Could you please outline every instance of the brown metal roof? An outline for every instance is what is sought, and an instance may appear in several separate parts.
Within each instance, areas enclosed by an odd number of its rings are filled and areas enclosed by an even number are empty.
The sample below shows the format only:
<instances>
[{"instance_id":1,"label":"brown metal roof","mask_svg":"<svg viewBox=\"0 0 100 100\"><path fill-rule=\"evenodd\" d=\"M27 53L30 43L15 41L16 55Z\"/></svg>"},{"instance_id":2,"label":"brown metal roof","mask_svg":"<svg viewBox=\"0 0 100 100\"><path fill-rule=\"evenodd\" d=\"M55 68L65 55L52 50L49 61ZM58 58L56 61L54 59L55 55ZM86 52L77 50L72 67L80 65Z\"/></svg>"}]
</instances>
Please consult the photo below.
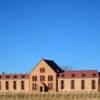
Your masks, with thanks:
<instances>
[{"instance_id":1,"label":"brown metal roof","mask_svg":"<svg viewBox=\"0 0 100 100\"><path fill-rule=\"evenodd\" d=\"M59 77L62 78L95 78L99 77L99 75L97 71L95 70L79 70L77 71L68 71L61 73L60 73Z\"/></svg>"},{"instance_id":2,"label":"brown metal roof","mask_svg":"<svg viewBox=\"0 0 100 100\"><path fill-rule=\"evenodd\" d=\"M29 74L0 74L0 79L28 79L29 78Z\"/></svg>"}]
</instances>

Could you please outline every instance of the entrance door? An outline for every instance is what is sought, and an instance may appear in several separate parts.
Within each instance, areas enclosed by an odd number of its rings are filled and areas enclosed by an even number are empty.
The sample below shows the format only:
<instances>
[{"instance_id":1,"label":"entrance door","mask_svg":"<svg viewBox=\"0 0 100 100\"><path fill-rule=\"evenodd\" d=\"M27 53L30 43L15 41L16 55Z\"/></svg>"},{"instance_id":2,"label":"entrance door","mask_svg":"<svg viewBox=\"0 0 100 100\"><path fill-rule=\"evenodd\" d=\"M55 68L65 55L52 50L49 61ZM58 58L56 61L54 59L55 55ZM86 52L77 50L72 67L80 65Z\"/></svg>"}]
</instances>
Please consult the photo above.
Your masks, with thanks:
<instances>
[{"instance_id":1,"label":"entrance door","mask_svg":"<svg viewBox=\"0 0 100 100\"><path fill-rule=\"evenodd\" d=\"M40 92L43 92L43 87L41 85L40 90Z\"/></svg>"}]
</instances>

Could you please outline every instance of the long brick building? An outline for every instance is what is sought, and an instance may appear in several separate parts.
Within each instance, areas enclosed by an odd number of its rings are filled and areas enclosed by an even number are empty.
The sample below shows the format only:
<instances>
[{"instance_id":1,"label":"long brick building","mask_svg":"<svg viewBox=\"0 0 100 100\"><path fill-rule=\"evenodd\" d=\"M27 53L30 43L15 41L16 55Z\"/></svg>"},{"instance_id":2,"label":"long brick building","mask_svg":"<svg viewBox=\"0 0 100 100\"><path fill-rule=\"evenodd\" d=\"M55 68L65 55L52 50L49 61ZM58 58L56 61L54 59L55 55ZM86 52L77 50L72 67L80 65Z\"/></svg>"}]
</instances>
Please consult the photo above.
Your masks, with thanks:
<instances>
[{"instance_id":1,"label":"long brick building","mask_svg":"<svg viewBox=\"0 0 100 100\"><path fill-rule=\"evenodd\" d=\"M60 68L54 61L50 60L42 59L32 70L29 74L4 74L6 73L0 74L0 92L62 92L77 91L82 92L82 91L86 92L85 91L89 92L93 91L98 92L100 91L100 73L98 71L94 70L87 70L69 71L65 71Z\"/></svg>"}]
</instances>

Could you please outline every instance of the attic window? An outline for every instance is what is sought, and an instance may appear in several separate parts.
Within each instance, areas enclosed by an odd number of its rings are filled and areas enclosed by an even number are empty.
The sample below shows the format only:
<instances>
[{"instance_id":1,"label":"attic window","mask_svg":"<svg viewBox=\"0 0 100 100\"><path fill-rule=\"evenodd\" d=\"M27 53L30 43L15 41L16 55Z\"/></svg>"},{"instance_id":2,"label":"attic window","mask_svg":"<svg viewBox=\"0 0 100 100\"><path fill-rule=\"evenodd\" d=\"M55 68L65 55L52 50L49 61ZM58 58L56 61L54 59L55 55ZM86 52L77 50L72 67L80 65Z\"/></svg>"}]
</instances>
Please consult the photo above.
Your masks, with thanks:
<instances>
[{"instance_id":1,"label":"attic window","mask_svg":"<svg viewBox=\"0 0 100 100\"><path fill-rule=\"evenodd\" d=\"M40 73L44 73L45 72L45 68L40 68Z\"/></svg>"}]
</instances>

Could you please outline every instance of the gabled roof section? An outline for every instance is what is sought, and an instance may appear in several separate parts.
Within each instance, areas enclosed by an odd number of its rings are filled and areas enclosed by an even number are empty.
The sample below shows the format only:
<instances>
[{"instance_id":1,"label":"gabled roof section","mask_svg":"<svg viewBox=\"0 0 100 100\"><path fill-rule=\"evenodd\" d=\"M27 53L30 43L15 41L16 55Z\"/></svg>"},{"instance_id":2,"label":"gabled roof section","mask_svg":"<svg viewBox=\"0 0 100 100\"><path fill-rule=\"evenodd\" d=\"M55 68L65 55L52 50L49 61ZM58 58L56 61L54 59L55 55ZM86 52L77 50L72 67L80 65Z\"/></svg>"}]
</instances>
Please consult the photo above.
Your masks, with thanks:
<instances>
[{"instance_id":1,"label":"gabled roof section","mask_svg":"<svg viewBox=\"0 0 100 100\"><path fill-rule=\"evenodd\" d=\"M42 59L55 71L55 72L59 73L64 72L53 60Z\"/></svg>"}]
</instances>

